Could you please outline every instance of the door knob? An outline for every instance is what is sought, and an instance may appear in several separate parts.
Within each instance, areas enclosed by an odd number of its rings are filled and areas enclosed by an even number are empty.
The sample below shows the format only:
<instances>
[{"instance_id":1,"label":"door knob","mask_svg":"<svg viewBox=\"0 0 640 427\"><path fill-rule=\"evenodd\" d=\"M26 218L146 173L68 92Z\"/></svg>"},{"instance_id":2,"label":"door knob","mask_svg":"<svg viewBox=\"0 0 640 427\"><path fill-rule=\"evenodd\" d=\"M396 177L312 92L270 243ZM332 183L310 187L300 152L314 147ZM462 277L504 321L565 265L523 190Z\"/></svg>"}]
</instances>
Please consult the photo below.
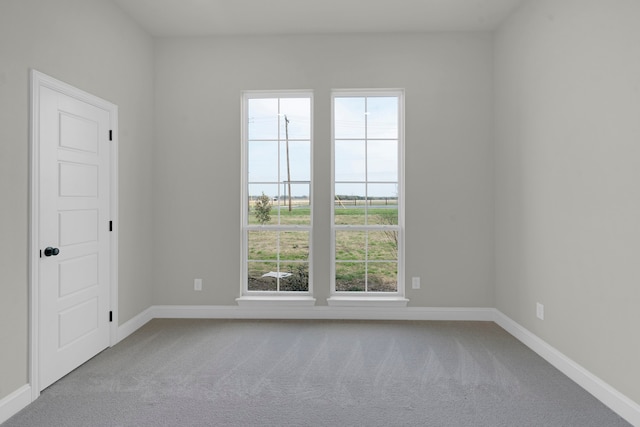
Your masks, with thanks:
<instances>
[{"instance_id":1,"label":"door knob","mask_svg":"<svg viewBox=\"0 0 640 427\"><path fill-rule=\"evenodd\" d=\"M60 251L59 250L58 248L47 247L44 251L44 255L48 257L53 255L54 256L58 255Z\"/></svg>"}]
</instances>

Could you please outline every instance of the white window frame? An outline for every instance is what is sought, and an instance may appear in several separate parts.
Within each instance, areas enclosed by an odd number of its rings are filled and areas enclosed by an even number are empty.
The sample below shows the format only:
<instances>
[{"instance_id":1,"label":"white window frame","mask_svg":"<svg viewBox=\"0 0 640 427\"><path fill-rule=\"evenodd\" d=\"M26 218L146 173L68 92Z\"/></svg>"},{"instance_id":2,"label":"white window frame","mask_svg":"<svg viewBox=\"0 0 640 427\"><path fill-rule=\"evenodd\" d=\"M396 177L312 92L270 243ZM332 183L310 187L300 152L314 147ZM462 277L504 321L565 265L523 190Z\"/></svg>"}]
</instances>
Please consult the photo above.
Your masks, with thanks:
<instances>
[{"instance_id":1,"label":"white window frame","mask_svg":"<svg viewBox=\"0 0 640 427\"><path fill-rule=\"evenodd\" d=\"M329 305L336 306L370 305L379 306L386 306L390 305L405 306L408 301L405 297L405 258L404 254L405 228L405 200L404 151L405 147L404 114L404 89L358 89L354 90L334 89L331 95L331 277ZM335 97L382 97L392 96L398 98L398 219L398 227L392 227L376 225L365 226L335 225ZM398 233L398 258L397 262L398 274L397 290L393 292L349 291L336 291L335 275L336 271L336 231L341 229L348 230L360 231L389 229L394 228Z\"/></svg>"},{"instance_id":2,"label":"white window frame","mask_svg":"<svg viewBox=\"0 0 640 427\"><path fill-rule=\"evenodd\" d=\"M242 190L241 205L241 250L242 254L241 271L241 297L235 300L241 305L257 305L274 303L289 305L312 305L316 302L313 296L313 246L312 242L313 230L313 125L313 92L309 90L284 90L280 91L242 91L241 106L241 179ZM248 108L250 99L265 99L269 98L310 98L310 171L309 194L311 208L309 225L285 225L281 224L257 225L249 225L248 162L249 149ZM308 266L309 282L307 291L257 291L248 289L248 234L250 230L289 231L299 231L303 230L309 232L309 251Z\"/></svg>"}]
</instances>

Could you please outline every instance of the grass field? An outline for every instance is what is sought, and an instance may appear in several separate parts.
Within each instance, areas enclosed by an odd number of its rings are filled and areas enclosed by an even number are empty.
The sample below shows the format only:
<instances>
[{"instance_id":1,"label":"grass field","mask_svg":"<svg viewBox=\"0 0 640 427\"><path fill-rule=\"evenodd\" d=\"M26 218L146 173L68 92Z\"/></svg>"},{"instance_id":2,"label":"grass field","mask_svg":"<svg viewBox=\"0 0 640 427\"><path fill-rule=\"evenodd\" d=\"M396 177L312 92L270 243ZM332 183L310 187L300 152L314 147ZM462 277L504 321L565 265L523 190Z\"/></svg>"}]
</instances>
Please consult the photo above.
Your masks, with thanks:
<instances>
[{"instance_id":1,"label":"grass field","mask_svg":"<svg viewBox=\"0 0 640 427\"><path fill-rule=\"evenodd\" d=\"M394 230L370 231L337 230L336 235L336 291L396 292L397 288L397 234ZM248 260L249 290L270 291L277 291L279 282L279 291L308 291L309 231L278 231L250 230L248 234L249 245ZM365 225L365 218L368 224L383 225L397 225L397 209L393 206L370 206L366 214L363 206L356 207L335 207L336 225ZM310 211L308 207L299 206L289 211L285 206L280 209L280 224L293 225L310 225ZM286 277L262 277L265 273L278 272L291 274ZM278 212L272 208L271 220L265 224L278 224ZM249 224L259 223L250 205Z\"/></svg>"}]
</instances>

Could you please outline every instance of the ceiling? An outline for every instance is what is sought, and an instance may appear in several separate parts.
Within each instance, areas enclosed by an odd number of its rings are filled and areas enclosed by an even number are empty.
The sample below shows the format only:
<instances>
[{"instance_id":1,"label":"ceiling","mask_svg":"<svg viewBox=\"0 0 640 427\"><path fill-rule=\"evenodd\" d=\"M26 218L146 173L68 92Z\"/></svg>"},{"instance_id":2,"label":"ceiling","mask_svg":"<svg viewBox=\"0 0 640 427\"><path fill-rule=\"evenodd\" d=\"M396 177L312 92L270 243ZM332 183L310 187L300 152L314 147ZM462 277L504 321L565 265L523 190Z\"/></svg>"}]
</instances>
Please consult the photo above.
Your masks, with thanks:
<instances>
[{"instance_id":1,"label":"ceiling","mask_svg":"<svg viewBox=\"0 0 640 427\"><path fill-rule=\"evenodd\" d=\"M119 5L153 36L167 36L246 35L287 34L320 34L343 33L461 31L483 31L495 29L523 0L112 0Z\"/></svg>"}]
</instances>

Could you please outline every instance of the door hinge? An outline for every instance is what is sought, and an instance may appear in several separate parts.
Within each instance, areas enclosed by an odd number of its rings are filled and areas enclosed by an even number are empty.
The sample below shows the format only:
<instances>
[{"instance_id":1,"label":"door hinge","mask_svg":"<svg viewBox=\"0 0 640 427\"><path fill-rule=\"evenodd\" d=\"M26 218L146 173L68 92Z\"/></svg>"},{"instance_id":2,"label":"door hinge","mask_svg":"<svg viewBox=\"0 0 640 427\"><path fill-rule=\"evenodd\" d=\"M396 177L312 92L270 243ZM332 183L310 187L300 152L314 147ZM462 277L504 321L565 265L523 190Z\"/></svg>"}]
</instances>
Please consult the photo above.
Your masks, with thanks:
<instances>
[{"instance_id":1,"label":"door hinge","mask_svg":"<svg viewBox=\"0 0 640 427\"><path fill-rule=\"evenodd\" d=\"M112 232L113 230L113 226L112 221L109 221L109 231Z\"/></svg>"},{"instance_id":2,"label":"door hinge","mask_svg":"<svg viewBox=\"0 0 640 427\"><path fill-rule=\"evenodd\" d=\"M109 322L112 322L113 320L113 313L111 310L109 313Z\"/></svg>"},{"instance_id":3,"label":"door hinge","mask_svg":"<svg viewBox=\"0 0 640 427\"><path fill-rule=\"evenodd\" d=\"M113 134L112 136L113 131L111 130L109 130L109 141L112 141L112 138Z\"/></svg>"}]
</instances>

